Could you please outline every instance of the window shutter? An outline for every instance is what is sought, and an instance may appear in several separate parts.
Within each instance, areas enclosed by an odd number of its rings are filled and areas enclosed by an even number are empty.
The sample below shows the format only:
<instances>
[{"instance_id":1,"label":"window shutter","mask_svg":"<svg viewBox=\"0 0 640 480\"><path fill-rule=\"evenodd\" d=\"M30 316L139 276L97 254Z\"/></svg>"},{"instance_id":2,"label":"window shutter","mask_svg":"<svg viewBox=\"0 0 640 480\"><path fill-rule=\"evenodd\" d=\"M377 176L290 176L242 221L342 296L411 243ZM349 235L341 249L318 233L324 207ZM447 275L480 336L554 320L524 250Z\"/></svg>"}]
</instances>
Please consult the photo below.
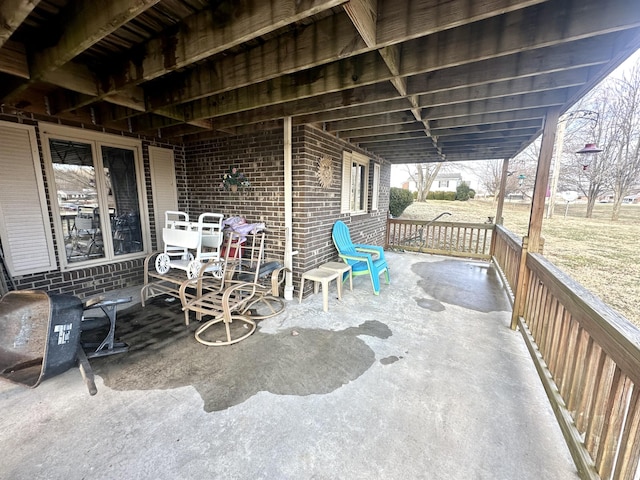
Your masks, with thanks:
<instances>
[{"instance_id":1,"label":"window shutter","mask_svg":"<svg viewBox=\"0 0 640 480\"><path fill-rule=\"evenodd\" d=\"M342 179L341 208L340 213L350 213L351 187L351 176L352 156L351 152L343 151L342 172Z\"/></svg>"},{"instance_id":2,"label":"window shutter","mask_svg":"<svg viewBox=\"0 0 640 480\"><path fill-rule=\"evenodd\" d=\"M43 180L34 127L4 122L0 122L0 188L0 237L8 271L13 276L53 270L56 266L51 228L49 220Z\"/></svg>"},{"instance_id":3,"label":"window shutter","mask_svg":"<svg viewBox=\"0 0 640 480\"><path fill-rule=\"evenodd\" d=\"M178 211L178 201L175 170L174 150L170 149L150 146L149 151L151 177L155 222L156 240L158 249L163 249L164 245L162 237L162 230L165 225L165 211Z\"/></svg>"},{"instance_id":4,"label":"window shutter","mask_svg":"<svg viewBox=\"0 0 640 480\"><path fill-rule=\"evenodd\" d=\"M380 164L374 164L373 178L372 201L372 210L377 211L379 207L378 208L378 204L380 177Z\"/></svg>"}]
</instances>

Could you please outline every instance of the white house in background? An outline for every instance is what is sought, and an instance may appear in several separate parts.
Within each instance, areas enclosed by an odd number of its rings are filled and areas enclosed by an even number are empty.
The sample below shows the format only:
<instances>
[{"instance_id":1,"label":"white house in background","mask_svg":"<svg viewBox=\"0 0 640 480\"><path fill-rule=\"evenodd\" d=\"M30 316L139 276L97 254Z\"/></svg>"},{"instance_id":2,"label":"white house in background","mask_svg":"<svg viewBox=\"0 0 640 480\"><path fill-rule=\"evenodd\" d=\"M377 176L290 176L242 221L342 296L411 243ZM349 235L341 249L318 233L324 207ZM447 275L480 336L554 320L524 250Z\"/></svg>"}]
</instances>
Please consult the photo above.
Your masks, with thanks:
<instances>
[{"instance_id":1,"label":"white house in background","mask_svg":"<svg viewBox=\"0 0 640 480\"><path fill-rule=\"evenodd\" d=\"M459 173L445 173L437 175L431 187L431 191L444 191L455 192L458 186L463 182L462 175Z\"/></svg>"},{"instance_id":2,"label":"white house in background","mask_svg":"<svg viewBox=\"0 0 640 480\"><path fill-rule=\"evenodd\" d=\"M440 174L437 176L431 186L430 191L450 191L455 192L458 186L464 181L470 188L475 190L478 194L478 181L474 176L470 176L463 178L462 174L458 172L449 172ZM414 192L417 191L417 186L416 182L410 179L408 179L401 183L401 188Z\"/></svg>"}]
</instances>

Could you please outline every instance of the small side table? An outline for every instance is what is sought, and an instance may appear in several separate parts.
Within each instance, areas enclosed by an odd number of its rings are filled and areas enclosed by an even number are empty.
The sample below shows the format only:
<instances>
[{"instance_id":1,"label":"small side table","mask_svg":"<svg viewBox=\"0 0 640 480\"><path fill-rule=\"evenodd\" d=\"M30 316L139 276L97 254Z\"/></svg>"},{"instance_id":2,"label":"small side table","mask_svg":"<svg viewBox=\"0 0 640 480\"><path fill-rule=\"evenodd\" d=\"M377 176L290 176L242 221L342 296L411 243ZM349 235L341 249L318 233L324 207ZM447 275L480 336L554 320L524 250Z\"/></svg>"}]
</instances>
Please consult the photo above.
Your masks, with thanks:
<instances>
[{"instance_id":1,"label":"small side table","mask_svg":"<svg viewBox=\"0 0 640 480\"><path fill-rule=\"evenodd\" d=\"M350 286L350 291L353 291L352 276L352 268L349 264L342 262L329 262L320 266L319 268L326 270L337 272L339 273L339 283L338 281L340 295L341 297L341 292L344 274L347 273L349 278Z\"/></svg>"},{"instance_id":2,"label":"small side table","mask_svg":"<svg viewBox=\"0 0 640 480\"><path fill-rule=\"evenodd\" d=\"M340 274L334 271L316 268L303 273L301 280L299 298L299 303L301 303L304 289L304 284L305 280L309 280L314 281L314 293L318 293L318 289L320 284L322 285L323 301L323 308L324 312L328 312L328 290L330 281L336 280L338 284L338 298L341 299L341 290L340 286L341 282L339 278Z\"/></svg>"}]
</instances>

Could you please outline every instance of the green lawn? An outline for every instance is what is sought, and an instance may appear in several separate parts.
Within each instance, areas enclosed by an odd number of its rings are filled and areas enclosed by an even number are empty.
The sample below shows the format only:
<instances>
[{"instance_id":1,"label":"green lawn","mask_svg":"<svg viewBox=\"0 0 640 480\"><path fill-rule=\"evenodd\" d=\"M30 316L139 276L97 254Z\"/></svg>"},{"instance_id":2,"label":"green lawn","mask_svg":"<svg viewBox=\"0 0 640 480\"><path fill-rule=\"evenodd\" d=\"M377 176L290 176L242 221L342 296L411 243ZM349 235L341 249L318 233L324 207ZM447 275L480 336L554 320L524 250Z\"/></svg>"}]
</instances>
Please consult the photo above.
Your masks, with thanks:
<instances>
[{"instance_id":1,"label":"green lawn","mask_svg":"<svg viewBox=\"0 0 640 480\"><path fill-rule=\"evenodd\" d=\"M635 324L640 327L640 313L634 304L640 296L640 254L638 249L640 234L640 205L623 205L619 222L610 221L612 204L597 204L592 219L585 219L586 204L570 204L568 209L558 203L553 218L544 220L542 235L545 241L544 253L547 258ZM442 219L453 221L485 222L488 216L495 216L496 206L489 200L474 199L467 202L431 201L423 203L415 202L405 210L401 218L428 220L445 211L451 212L453 216ZM530 204L505 202L503 215L505 227L521 236L527 233Z\"/></svg>"}]
</instances>

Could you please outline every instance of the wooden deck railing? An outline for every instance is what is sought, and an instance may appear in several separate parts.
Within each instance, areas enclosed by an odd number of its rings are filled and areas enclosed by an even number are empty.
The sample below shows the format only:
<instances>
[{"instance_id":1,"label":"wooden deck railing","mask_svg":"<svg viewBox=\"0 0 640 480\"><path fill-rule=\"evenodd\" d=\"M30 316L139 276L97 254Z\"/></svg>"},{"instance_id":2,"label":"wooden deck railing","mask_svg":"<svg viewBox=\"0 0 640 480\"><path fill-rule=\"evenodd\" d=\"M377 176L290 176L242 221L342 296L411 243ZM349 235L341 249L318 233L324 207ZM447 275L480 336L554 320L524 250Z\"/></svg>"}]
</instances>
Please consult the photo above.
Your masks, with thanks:
<instances>
[{"instance_id":1,"label":"wooden deck railing","mask_svg":"<svg viewBox=\"0 0 640 480\"><path fill-rule=\"evenodd\" d=\"M472 258L489 259L490 255L491 236L494 224L472 223L438 222L412 220L388 219L387 224L387 229L385 249L394 249Z\"/></svg>"},{"instance_id":2,"label":"wooden deck railing","mask_svg":"<svg viewBox=\"0 0 640 480\"><path fill-rule=\"evenodd\" d=\"M522 244L522 239L500 225L496 225L493 240L493 247L492 256L494 263L498 266L503 278L503 281L510 295L510 299L513 303L515 291L518 280L523 251Z\"/></svg>"},{"instance_id":3,"label":"wooden deck railing","mask_svg":"<svg viewBox=\"0 0 640 480\"><path fill-rule=\"evenodd\" d=\"M497 227L495 232L493 261L502 269L502 277L516 293L514 301L514 317L527 345L551 402L581 477L593 479L637 479L639 474L640 441L640 332L637 328L568 276L541 255L526 253L526 244L502 227ZM527 257L519 269L516 264L521 256Z\"/></svg>"}]
</instances>

